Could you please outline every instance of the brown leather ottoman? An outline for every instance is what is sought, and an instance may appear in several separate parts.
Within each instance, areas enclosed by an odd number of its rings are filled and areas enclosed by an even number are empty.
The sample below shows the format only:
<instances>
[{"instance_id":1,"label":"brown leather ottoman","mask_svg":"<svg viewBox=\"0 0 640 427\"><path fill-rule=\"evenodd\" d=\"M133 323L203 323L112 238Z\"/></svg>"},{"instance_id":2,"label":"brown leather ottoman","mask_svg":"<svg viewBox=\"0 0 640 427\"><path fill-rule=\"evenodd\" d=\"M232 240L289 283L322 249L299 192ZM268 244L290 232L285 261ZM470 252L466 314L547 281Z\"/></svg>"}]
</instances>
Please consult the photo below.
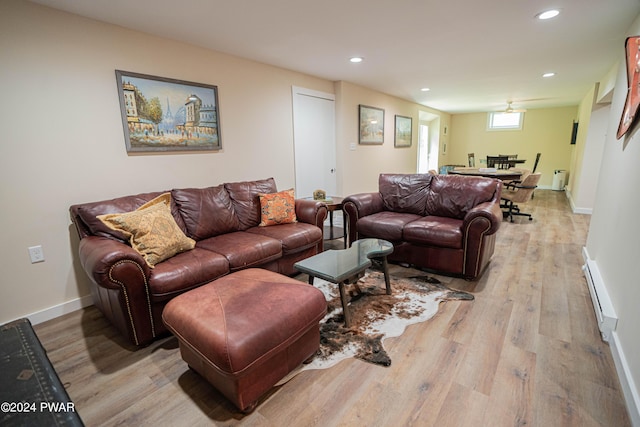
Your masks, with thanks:
<instances>
[{"instance_id":1,"label":"brown leather ottoman","mask_svg":"<svg viewBox=\"0 0 640 427\"><path fill-rule=\"evenodd\" d=\"M260 269L246 269L228 275L172 299L165 307L162 315L165 325L178 338L182 358L194 370L204 377L219 391L243 411L253 410L259 398L275 384L316 352L319 346L319 322L326 313L326 300L321 291L300 281L269 271Z\"/></svg>"}]
</instances>

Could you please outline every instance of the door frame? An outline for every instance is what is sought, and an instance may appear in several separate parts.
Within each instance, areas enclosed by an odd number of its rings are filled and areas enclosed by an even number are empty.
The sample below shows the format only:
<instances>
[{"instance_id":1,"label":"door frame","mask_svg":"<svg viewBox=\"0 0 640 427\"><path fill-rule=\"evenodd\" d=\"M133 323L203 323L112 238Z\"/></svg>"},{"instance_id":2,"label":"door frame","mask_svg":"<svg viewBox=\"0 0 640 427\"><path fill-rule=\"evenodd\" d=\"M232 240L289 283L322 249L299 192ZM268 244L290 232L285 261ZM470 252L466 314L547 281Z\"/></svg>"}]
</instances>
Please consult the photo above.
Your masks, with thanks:
<instances>
[{"instance_id":1,"label":"door frame","mask_svg":"<svg viewBox=\"0 0 640 427\"><path fill-rule=\"evenodd\" d=\"M335 131L336 127L335 106L335 94L309 89L297 86L292 86L292 113L293 135L294 142L293 146L294 150L294 182L296 182L296 197L302 196L297 193L298 183L298 174L299 166L296 161L296 149L300 148L296 142L296 131L295 127L296 119L296 111L298 107L298 103L297 96L304 96L322 99L333 102L332 129L331 142L330 146L332 151L332 165L327 165L331 171L325 178L332 180L333 189L325 189L329 192L337 192L337 167L336 169L337 157L336 138Z\"/></svg>"}]
</instances>

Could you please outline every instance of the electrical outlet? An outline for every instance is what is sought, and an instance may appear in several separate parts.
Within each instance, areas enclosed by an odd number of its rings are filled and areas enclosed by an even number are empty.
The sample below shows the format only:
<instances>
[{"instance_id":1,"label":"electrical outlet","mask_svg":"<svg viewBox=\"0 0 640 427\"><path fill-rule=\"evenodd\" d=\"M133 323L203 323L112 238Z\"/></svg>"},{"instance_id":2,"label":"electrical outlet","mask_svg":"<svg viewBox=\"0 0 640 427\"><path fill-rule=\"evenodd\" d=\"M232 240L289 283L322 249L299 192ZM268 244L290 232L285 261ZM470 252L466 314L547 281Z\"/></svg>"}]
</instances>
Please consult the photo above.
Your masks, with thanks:
<instances>
[{"instance_id":1,"label":"electrical outlet","mask_svg":"<svg viewBox=\"0 0 640 427\"><path fill-rule=\"evenodd\" d=\"M41 245L37 245L39 246L33 246L28 248L29 256L30 254L31 263L36 263L43 262L45 261L43 249Z\"/></svg>"}]
</instances>

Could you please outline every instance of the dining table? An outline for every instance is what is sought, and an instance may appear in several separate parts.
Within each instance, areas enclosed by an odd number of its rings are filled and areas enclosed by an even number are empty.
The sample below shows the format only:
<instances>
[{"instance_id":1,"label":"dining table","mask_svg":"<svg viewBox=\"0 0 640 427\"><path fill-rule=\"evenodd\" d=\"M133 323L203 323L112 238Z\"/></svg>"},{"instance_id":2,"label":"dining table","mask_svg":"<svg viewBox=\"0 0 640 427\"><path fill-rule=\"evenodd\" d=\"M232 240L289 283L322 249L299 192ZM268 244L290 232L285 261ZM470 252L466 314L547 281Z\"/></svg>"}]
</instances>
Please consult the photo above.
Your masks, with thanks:
<instances>
[{"instance_id":1,"label":"dining table","mask_svg":"<svg viewBox=\"0 0 640 427\"><path fill-rule=\"evenodd\" d=\"M523 164L527 161L524 159L508 159L507 162L508 163L510 168L513 167L518 164Z\"/></svg>"},{"instance_id":2,"label":"dining table","mask_svg":"<svg viewBox=\"0 0 640 427\"><path fill-rule=\"evenodd\" d=\"M522 172L517 170L507 169L483 168L459 168L452 170L448 171L448 174L470 176L476 176L492 178L496 178L502 180L517 180L522 176Z\"/></svg>"}]
</instances>

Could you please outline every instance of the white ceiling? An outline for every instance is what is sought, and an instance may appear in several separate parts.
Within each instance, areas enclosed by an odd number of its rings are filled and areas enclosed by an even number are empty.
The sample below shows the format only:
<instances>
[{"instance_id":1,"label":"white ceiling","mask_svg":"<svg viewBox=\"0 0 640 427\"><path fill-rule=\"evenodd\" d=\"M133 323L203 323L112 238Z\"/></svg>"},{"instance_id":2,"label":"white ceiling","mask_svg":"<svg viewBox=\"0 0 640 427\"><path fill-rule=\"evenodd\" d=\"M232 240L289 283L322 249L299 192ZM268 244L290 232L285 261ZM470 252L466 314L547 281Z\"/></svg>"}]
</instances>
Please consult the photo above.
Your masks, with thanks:
<instances>
[{"instance_id":1,"label":"white ceiling","mask_svg":"<svg viewBox=\"0 0 640 427\"><path fill-rule=\"evenodd\" d=\"M335 81L344 80L450 113L500 110L506 108L506 100L514 100L513 108L536 108L577 105L594 83L608 72L624 50L625 32L640 12L640 0L282 0L31 0L37 3L102 21ZM537 21L533 16L549 8L561 8L561 15L549 21ZM364 56L364 62L354 65L347 60L354 55ZM557 72L556 77L544 79L540 76L547 71ZM422 87L430 87L430 92L421 92Z\"/></svg>"}]
</instances>

